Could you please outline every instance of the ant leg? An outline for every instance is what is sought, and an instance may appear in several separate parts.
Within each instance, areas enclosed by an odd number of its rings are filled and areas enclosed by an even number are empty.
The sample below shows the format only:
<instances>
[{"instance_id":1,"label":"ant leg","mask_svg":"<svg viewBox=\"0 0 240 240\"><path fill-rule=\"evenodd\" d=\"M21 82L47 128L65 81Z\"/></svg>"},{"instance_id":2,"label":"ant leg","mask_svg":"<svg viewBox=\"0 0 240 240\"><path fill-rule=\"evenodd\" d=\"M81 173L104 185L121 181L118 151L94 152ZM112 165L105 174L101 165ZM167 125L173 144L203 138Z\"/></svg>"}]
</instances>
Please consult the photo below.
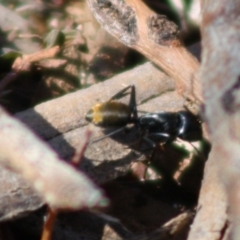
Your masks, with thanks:
<instances>
[{"instance_id":1,"label":"ant leg","mask_svg":"<svg viewBox=\"0 0 240 240\"><path fill-rule=\"evenodd\" d=\"M150 139L146 137L143 137L142 139L151 146L152 149L156 148L156 146L157 146L155 142Z\"/></svg>"},{"instance_id":2,"label":"ant leg","mask_svg":"<svg viewBox=\"0 0 240 240\"><path fill-rule=\"evenodd\" d=\"M132 94L132 88L136 89L135 88L135 86L133 85L128 85L128 86L124 88L118 92L109 99L109 101L118 99L130 93L125 94L127 90L131 88L131 90L130 94Z\"/></svg>"},{"instance_id":3,"label":"ant leg","mask_svg":"<svg viewBox=\"0 0 240 240\"><path fill-rule=\"evenodd\" d=\"M126 93L129 94L130 94L129 106L132 114L133 114L133 118L136 122L137 117L138 119L136 100L136 94L135 87L134 85L130 85L126 87L120 91L110 98L110 102L112 100L118 99L124 96L126 92L130 89L130 93Z\"/></svg>"},{"instance_id":4,"label":"ant leg","mask_svg":"<svg viewBox=\"0 0 240 240\"><path fill-rule=\"evenodd\" d=\"M151 145L152 151L150 155L150 159L153 159L154 156L157 148L157 143L161 143L166 144L167 142L171 142L172 139L175 139L167 133L160 133L162 132L158 133L150 134L146 137L141 138L150 145ZM149 138L151 137L155 137L156 139L156 141L155 141Z\"/></svg>"},{"instance_id":5,"label":"ant leg","mask_svg":"<svg viewBox=\"0 0 240 240\"><path fill-rule=\"evenodd\" d=\"M153 133L148 135L148 137L151 137L156 139L156 142L162 143L166 144L165 143L169 142L177 137L173 136L170 136L170 134L162 132L162 133L160 132L158 133Z\"/></svg>"},{"instance_id":6,"label":"ant leg","mask_svg":"<svg viewBox=\"0 0 240 240\"><path fill-rule=\"evenodd\" d=\"M131 85L131 91L130 95L129 106L133 115L133 119L136 123L137 122L138 116L137 106L136 101L136 93L135 86L133 85Z\"/></svg>"},{"instance_id":7,"label":"ant leg","mask_svg":"<svg viewBox=\"0 0 240 240\"><path fill-rule=\"evenodd\" d=\"M157 144L155 142L148 138L146 137L141 138L150 145L151 145L151 148L152 150L149 156L149 161L151 162L154 157L155 154L157 149Z\"/></svg>"},{"instance_id":8,"label":"ant leg","mask_svg":"<svg viewBox=\"0 0 240 240\"><path fill-rule=\"evenodd\" d=\"M104 135L104 136L90 142L89 145L96 143L102 140L115 134L124 130L125 128L126 130L126 126L122 127L117 129L118 130L113 131L108 134Z\"/></svg>"}]
</instances>

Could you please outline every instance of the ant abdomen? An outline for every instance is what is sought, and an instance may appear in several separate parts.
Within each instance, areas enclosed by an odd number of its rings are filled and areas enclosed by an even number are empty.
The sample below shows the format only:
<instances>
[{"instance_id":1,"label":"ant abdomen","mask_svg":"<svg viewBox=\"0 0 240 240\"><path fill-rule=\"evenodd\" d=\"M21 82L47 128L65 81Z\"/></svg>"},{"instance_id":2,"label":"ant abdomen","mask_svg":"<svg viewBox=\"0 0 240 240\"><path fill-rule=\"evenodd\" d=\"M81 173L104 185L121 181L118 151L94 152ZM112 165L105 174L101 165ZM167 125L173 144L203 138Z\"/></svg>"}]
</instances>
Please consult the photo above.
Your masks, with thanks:
<instances>
[{"instance_id":1,"label":"ant abdomen","mask_svg":"<svg viewBox=\"0 0 240 240\"><path fill-rule=\"evenodd\" d=\"M128 105L125 104L120 102L114 101L108 101L108 102L96 104L93 108L88 111L85 117L87 121L91 122L98 126L105 127L119 127L127 125L130 122L131 118L131 111Z\"/></svg>"}]
</instances>

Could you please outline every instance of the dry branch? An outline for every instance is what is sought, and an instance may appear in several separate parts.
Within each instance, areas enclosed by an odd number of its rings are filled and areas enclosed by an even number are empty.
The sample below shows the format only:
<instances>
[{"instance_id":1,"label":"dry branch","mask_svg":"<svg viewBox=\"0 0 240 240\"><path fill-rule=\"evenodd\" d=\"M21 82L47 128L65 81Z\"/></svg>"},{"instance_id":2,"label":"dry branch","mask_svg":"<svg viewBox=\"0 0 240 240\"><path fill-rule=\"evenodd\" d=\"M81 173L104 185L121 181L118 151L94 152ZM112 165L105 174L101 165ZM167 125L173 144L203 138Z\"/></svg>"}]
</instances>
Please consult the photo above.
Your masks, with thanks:
<instances>
[{"instance_id":1,"label":"dry branch","mask_svg":"<svg viewBox=\"0 0 240 240\"><path fill-rule=\"evenodd\" d=\"M203 103L201 87L198 76L199 63L195 57L189 53L183 45L178 37L178 33L176 25L168 20L162 15L158 15L151 10L141 1L136 0L118 1L106 1L88 0L89 5L96 18L105 29L123 43L135 49L140 52L163 69L167 74L173 78L176 83L177 91L193 101L197 101L198 105Z\"/></svg>"},{"instance_id":2,"label":"dry branch","mask_svg":"<svg viewBox=\"0 0 240 240\"><path fill-rule=\"evenodd\" d=\"M48 49L39 51L39 52L31 54L25 55L20 56L22 57L17 57L14 62L12 66L12 71L6 75L2 80L1 78L0 87L0 92L3 92L4 88L18 78L21 71L22 72L29 71L32 64L49 58L53 58L58 53L60 49L59 46L55 46L55 47Z\"/></svg>"},{"instance_id":3,"label":"dry branch","mask_svg":"<svg viewBox=\"0 0 240 240\"><path fill-rule=\"evenodd\" d=\"M29 71L31 64L41 61L46 59L55 57L58 52L60 51L60 47L58 46L56 46L49 49L45 49L35 53L26 55L22 55L21 57L16 58L12 66L12 69L17 72L20 71Z\"/></svg>"},{"instance_id":4,"label":"dry branch","mask_svg":"<svg viewBox=\"0 0 240 240\"><path fill-rule=\"evenodd\" d=\"M0 134L1 138L0 155L1 164L11 168L22 175L22 177L26 179L45 201L50 207L57 209L79 209L98 205L103 199L103 195L85 175L75 170L75 169L59 159L56 153L47 145L40 140L24 125L9 115L2 109L0 109Z\"/></svg>"},{"instance_id":5,"label":"dry branch","mask_svg":"<svg viewBox=\"0 0 240 240\"><path fill-rule=\"evenodd\" d=\"M239 194L240 190L239 181L239 157L240 129L239 124L240 120L239 105L240 94L239 90L240 82L239 72L240 60L239 52L240 52L240 21L239 1L208 1L202 0L202 7L203 18L202 25L202 42L203 50L201 71L201 75L206 103L205 115L209 128L213 145L209 160L205 170L205 177L203 184L199 202L199 211L192 227L189 239L240 239L239 224L240 209L239 200ZM232 229L230 235L227 235L229 229ZM228 220L231 219L231 224ZM230 211L227 212L228 207Z\"/></svg>"},{"instance_id":6,"label":"dry branch","mask_svg":"<svg viewBox=\"0 0 240 240\"><path fill-rule=\"evenodd\" d=\"M0 222L14 219L25 215L41 207L44 203L42 199L36 191L32 188L31 184L26 181L20 174L14 173L10 170L6 168L1 165L0 170L0 183L1 181L0 188Z\"/></svg>"}]
</instances>

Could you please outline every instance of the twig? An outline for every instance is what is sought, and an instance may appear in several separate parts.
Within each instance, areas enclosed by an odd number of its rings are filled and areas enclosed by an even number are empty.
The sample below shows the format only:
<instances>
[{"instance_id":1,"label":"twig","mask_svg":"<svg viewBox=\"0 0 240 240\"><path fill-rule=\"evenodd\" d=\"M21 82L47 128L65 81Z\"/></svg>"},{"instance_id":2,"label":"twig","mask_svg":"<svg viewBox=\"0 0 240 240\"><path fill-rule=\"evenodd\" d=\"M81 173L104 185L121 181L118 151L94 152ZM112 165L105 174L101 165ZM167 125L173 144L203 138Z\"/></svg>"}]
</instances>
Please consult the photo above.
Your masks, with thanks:
<instances>
[{"instance_id":1,"label":"twig","mask_svg":"<svg viewBox=\"0 0 240 240\"><path fill-rule=\"evenodd\" d=\"M55 46L55 47L48 49L43 50L36 53L31 54L27 55L24 55L21 57L16 58L16 59L13 64L12 69L13 69L12 72L9 73L1 80L0 85L0 92L2 92L5 87L12 82L17 79L21 71L28 71L31 65L32 64L44 59L46 59L54 57L59 51L59 46Z\"/></svg>"},{"instance_id":2,"label":"twig","mask_svg":"<svg viewBox=\"0 0 240 240\"><path fill-rule=\"evenodd\" d=\"M43 233L41 239L42 240L52 240L53 230L54 230L54 226L56 219L58 213L56 212L58 211L52 210L49 208L48 216L47 217L46 221L44 225Z\"/></svg>"},{"instance_id":3,"label":"twig","mask_svg":"<svg viewBox=\"0 0 240 240\"><path fill-rule=\"evenodd\" d=\"M202 0L202 12L203 16L202 27L202 44L203 48L201 72L200 73L206 100L205 116L211 136L212 144L212 151L206 167L205 174L199 201L201 208L195 220L190 232L189 239L240 239L239 224L240 209L239 200L239 194L240 190L239 181L239 157L240 135L240 127L239 123L240 115L239 108L240 90L240 79L239 75L240 55L235 53L240 52L240 46L239 1L210 1ZM231 236L227 235L229 228ZM229 225L229 218L231 221Z\"/></svg>"},{"instance_id":4,"label":"twig","mask_svg":"<svg viewBox=\"0 0 240 240\"><path fill-rule=\"evenodd\" d=\"M0 162L2 165L6 165L18 172L27 180L51 208L56 209L72 209L91 208L92 206L102 204L103 195L99 189L82 173L76 170L68 164L60 160L56 153L46 144L35 136L27 127L9 115L2 109L0 109L0 134L1 138L0 153Z\"/></svg>"},{"instance_id":5,"label":"twig","mask_svg":"<svg viewBox=\"0 0 240 240\"><path fill-rule=\"evenodd\" d=\"M142 1L136 0L106 1L88 0L89 5L96 18L107 31L113 35L119 40L125 44L139 51L159 66L170 76L175 80L177 91L187 98L197 102L196 105L203 104L203 99L200 82L198 77L199 63L196 58L189 53L183 46L178 36L178 33L176 25L168 20L163 15L158 15L148 8Z\"/></svg>"}]
</instances>

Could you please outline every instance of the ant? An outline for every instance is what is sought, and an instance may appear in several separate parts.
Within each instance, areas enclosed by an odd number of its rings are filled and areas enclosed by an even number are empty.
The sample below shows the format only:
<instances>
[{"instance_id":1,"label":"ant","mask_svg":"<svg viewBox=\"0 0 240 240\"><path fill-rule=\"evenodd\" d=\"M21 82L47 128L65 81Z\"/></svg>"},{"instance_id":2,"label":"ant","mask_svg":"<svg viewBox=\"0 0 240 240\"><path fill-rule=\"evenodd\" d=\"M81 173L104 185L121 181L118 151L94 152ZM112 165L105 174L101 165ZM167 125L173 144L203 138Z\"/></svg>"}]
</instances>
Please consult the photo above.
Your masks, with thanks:
<instances>
[{"instance_id":1,"label":"ant","mask_svg":"<svg viewBox=\"0 0 240 240\"><path fill-rule=\"evenodd\" d=\"M143 134L143 139L149 143L155 148L157 143L163 143L172 142L178 138L190 142L197 141L202 139L202 131L201 122L197 116L188 111L168 112L146 113L139 117L136 105L135 85L129 85L117 93L106 102L97 104L91 109L87 113L85 117L87 121L91 122L98 126L105 127L121 127L120 129L107 135L108 136L112 135L126 127L127 124L133 123ZM125 94L130 88L130 99L128 105L117 101L116 100Z\"/></svg>"}]
</instances>

